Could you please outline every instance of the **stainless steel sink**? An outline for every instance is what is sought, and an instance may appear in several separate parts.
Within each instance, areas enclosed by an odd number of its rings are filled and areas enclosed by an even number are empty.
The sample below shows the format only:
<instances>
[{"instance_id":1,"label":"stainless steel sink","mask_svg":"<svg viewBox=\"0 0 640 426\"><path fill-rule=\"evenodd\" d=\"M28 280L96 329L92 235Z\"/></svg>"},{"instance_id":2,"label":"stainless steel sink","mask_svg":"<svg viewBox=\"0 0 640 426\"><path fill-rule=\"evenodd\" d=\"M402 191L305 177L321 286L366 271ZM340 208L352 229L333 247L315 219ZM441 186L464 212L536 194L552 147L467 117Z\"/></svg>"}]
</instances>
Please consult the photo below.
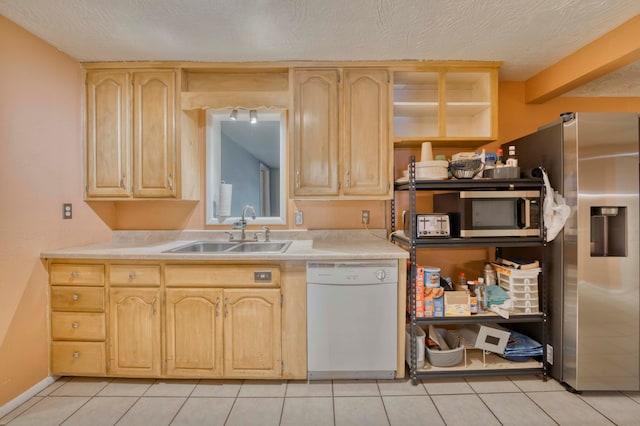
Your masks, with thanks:
<instances>
[{"instance_id":1,"label":"stainless steel sink","mask_svg":"<svg viewBox=\"0 0 640 426\"><path fill-rule=\"evenodd\" d=\"M240 243L234 247L230 248L227 252L240 253L253 253L276 252L284 252L288 248L292 241L281 241L273 242L250 242Z\"/></svg>"},{"instance_id":2,"label":"stainless steel sink","mask_svg":"<svg viewBox=\"0 0 640 426\"><path fill-rule=\"evenodd\" d=\"M291 241L256 241L240 243L225 241L200 241L191 243L166 251L168 253L280 253L285 251L291 243Z\"/></svg>"},{"instance_id":3,"label":"stainless steel sink","mask_svg":"<svg viewBox=\"0 0 640 426\"><path fill-rule=\"evenodd\" d=\"M169 250L166 252L175 253L209 253L222 252L234 246L238 243L231 242L211 241L201 241L199 242L190 243L186 245Z\"/></svg>"}]
</instances>

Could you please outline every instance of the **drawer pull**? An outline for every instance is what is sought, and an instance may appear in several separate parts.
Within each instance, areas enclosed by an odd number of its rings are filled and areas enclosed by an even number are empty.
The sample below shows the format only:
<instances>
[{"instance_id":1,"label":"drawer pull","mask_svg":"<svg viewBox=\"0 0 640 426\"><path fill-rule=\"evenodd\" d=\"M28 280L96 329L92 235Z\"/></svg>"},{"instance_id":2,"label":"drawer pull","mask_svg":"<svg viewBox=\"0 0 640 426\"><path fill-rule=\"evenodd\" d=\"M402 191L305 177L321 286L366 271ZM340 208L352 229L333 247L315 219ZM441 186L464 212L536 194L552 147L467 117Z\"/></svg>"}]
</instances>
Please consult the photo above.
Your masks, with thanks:
<instances>
[{"instance_id":1,"label":"drawer pull","mask_svg":"<svg viewBox=\"0 0 640 426\"><path fill-rule=\"evenodd\" d=\"M73 301L77 301L79 299L79 295L77 294L73 294L71 298L72 298Z\"/></svg>"},{"instance_id":2,"label":"drawer pull","mask_svg":"<svg viewBox=\"0 0 640 426\"><path fill-rule=\"evenodd\" d=\"M79 327L79 323L76 321L75 320L72 324L72 328L77 329Z\"/></svg>"},{"instance_id":3,"label":"drawer pull","mask_svg":"<svg viewBox=\"0 0 640 426\"><path fill-rule=\"evenodd\" d=\"M73 358L75 359L79 358L80 354L78 351L74 351L72 355Z\"/></svg>"},{"instance_id":4,"label":"drawer pull","mask_svg":"<svg viewBox=\"0 0 640 426\"><path fill-rule=\"evenodd\" d=\"M78 276L78 272L76 271L72 271L70 275L71 275L71 278L77 278Z\"/></svg>"},{"instance_id":5,"label":"drawer pull","mask_svg":"<svg viewBox=\"0 0 640 426\"><path fill-rule=\"evenodd\" d=\"M136 273L132 271L132 272L129 273L129 279L133 280L134 279L136 278Z\"/></svg>"}]
</instances>

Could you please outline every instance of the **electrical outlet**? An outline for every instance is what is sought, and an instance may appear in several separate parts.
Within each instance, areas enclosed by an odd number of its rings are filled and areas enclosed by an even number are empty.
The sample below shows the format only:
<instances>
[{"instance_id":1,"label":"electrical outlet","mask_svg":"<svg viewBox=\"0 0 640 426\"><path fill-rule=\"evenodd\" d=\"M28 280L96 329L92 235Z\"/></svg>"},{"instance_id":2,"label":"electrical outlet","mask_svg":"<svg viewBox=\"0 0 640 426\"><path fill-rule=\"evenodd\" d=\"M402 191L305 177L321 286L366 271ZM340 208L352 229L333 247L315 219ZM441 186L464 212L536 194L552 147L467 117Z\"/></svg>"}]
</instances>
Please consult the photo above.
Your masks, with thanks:
<instances>
[{"instance_id":1,"label":"electrical outlet","mask_svg":"<svg viewBox=\"0 0 640 426\"><path fill-rule=\"evenodd\" d=\"M369 217L370 213L369 210L362 210L361 213L361 224L369 224Z\"/></svg>"},{"instance_id":2,"label":"electrical outlet","mask_svg":"<svg viewBox=\"0 0 640 426\"><path fill-rule=\"evenodd\" d=\"M294 217L295 215L295 224L298 225L302 225L303 223L303 212L301 211L296 211Z\"/></svg>"},{"instance_id":3,"label":"electrical outlet","mask_svg":"<svg viewBox=\"0 0 640 426\"><path fill-rule=\"evenodd\" d=\"M553 346L548 344L547 344L546 348L547 356L547 362L552 365L553 365Z\"/></svg>"},{"instance_id":4,"label":"electrical outlet","mask_svg":"<svg viewBox=\"0 0 640 426\"><path fill-rule=\"evenodd\" d=\"M63 219L71 219L72 217L72 204L70 203L64 203L63 206Z\"/></svg>"}]
</instances>

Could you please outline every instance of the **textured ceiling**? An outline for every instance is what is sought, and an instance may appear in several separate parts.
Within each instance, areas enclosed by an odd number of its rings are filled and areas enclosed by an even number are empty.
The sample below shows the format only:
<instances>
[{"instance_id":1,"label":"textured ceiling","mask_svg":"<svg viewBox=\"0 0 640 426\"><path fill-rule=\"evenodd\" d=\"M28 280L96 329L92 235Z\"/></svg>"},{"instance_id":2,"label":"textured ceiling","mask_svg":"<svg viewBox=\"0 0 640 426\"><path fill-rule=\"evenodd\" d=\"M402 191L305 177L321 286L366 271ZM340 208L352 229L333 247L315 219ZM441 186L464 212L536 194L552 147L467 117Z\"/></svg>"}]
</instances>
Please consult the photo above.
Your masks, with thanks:
<instances>
[{"instance_id":1,"label":"textured ceiling","mask_svg":"<svg viewBox=\"0 0 640 426\"><path fill-rule=\"evenodd\" d=\"M185 61L364 60L418 59L423 60L480 60L503 61L499 79L509 81L524 81L640 13L640 0L224 0L0 0L0 13L80 61L176 60ZM640 72L637 64L604 77L577 90L585 96L604 96L615 90L624 96L640 96Z\"/></svg>"}]
</instances>

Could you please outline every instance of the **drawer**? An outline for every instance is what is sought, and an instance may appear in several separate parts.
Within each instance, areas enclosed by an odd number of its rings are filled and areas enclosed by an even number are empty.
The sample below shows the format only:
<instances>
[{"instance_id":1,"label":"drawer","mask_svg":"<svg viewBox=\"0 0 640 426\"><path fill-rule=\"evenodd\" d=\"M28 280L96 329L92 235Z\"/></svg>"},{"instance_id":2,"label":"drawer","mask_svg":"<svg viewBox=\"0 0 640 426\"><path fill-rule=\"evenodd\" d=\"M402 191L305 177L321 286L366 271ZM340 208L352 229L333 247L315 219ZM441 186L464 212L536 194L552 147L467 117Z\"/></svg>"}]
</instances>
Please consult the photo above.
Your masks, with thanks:
<instances>
[{"instance_id":1,"label":"drawer","mask_svg":"<svg viewBox=\"0 0 640 426\"><path fill-rule=\"evenodd\" d=\"M103 287L84 287L62 286L53 286L51 289L51 309L54 311L94 312L104 312L105 302L105 295Z\"/></svg>"},{"instance_id":2,"label":"drawer","mask_svg":"<svg viewBox=\"0 0 640 426\"><path fill-rule=\"evenodd\" d=\"M160 265L111 265L109 271L109 280L111 285L123 285L130 286L134 285L147 286L160 286Z\"/></svg>"},{"instance_id":3,"label":"drawer","mask_svg":"<svg viewBox=\"0 0 640 426\"><path fill-rule=\"evenodd\" d=\"M76 340L99 341L104 341L106 335L105 318L104 314L96 313L55 312L51 313L51 328L52 340Z\"/></svg>"},{"instance_id":4,"label":"drawer","mask_svg":"<svg viewBox=\"0 0 640 426\"><path fill-rule=\"evenodd\" d=\"M50 281L51 285L76 285L99 286L104 286L104 265L65 264L52 264L49 269Z\"/></svg>"},{"instance_id":5,"label":"drawer","mask_svg":"<svg viewBox=\"0 0 640 426\"><path fill-rule=\"evenodd\" d=\"M102 342L52 342L51 347L51 375L106 375L105 349L105 344Z\"/></svg>"},{"instance_id":6,"label":"drawer","mask_svg":"<svg viewBox=\"0 0 640 426\"><path fill-rule=\"evenodd\" d=\"M196 286L211 287L280 287L280 271L279 266L268 265L169 265L165 267L165 285L169 287L192 287Z\"/></svg>"}]
</instances>

